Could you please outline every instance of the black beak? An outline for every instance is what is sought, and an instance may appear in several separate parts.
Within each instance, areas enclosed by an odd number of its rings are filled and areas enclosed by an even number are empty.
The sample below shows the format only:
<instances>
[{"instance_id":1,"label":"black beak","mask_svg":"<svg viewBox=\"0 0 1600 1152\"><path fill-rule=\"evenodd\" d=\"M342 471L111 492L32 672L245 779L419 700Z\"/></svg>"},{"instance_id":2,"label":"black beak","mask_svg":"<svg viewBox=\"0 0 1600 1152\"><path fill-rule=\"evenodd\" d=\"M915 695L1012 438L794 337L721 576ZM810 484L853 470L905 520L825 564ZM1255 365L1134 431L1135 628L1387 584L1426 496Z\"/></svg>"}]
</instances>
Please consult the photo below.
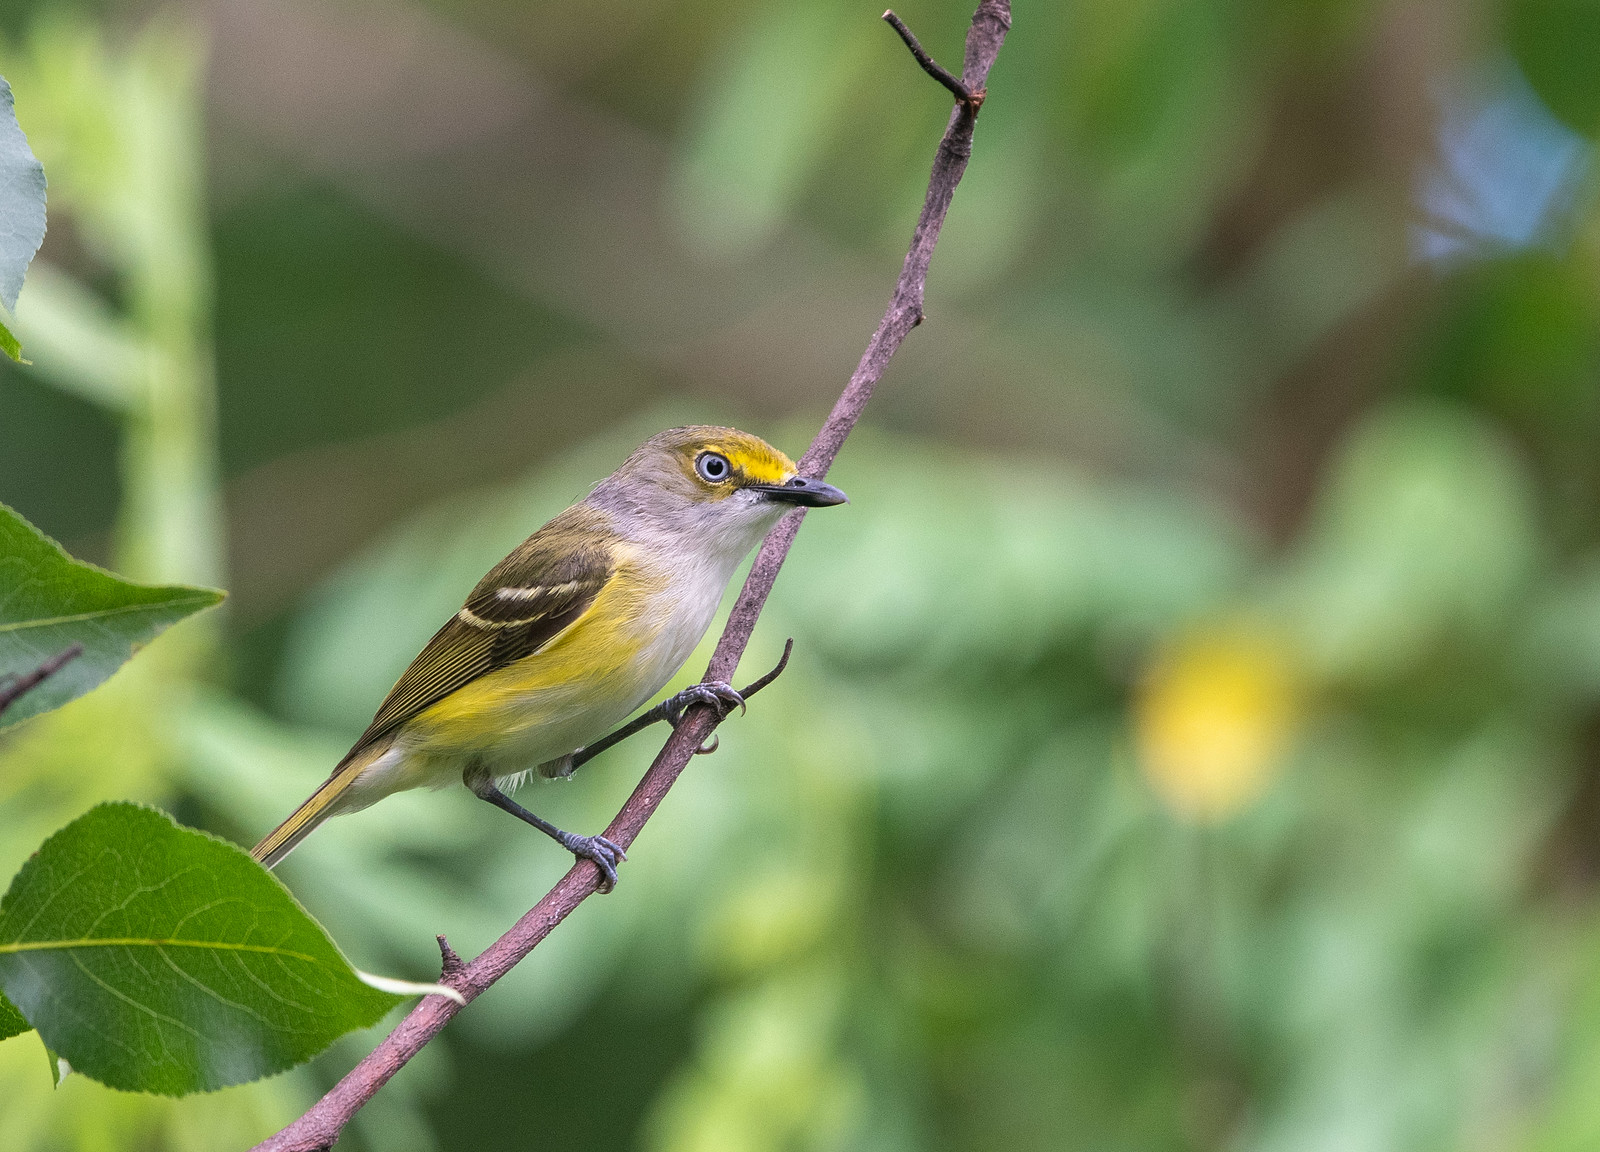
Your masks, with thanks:
<instances>
[{"instance_id":1,"label":"black beak","mask_svg":"<svg viewBox=\"0 0 1600 1152\"><path fill-rule=\"evenodd\" d=\"M819 480L797 476L783 484L747 484L746 489L761 493L773 501L808 507L825 507L848 503L848 497L842 490Z\"/></svg>"}]
</instances>

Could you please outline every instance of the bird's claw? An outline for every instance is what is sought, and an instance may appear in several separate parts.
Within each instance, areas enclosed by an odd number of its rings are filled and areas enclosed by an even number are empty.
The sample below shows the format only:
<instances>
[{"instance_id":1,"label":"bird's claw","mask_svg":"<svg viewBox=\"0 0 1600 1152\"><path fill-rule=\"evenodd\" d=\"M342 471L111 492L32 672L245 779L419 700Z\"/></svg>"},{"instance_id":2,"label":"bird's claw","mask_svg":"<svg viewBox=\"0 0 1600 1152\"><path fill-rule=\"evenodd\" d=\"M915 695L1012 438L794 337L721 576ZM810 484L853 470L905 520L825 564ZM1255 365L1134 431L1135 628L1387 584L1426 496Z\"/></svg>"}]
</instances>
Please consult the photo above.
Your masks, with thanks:
<instances>
[{"instance_id":1,"label":"bird's claw","mask_svg":"<svg viewBox=\"0 0 1600 1152\"><path fill-rule=\"evenodd\" d=\"M674 729L681 723L685 709L696 703L706 704L716 709L719 719L725 719L736 706L743 712L747 707L743 696L726 681L707 681L690 686L667 701L664 710L665 717Z\"/></svg>"},{"instance_id":2,"label":"bird's claw","mask_svg":"<svg viewBox=\"0 0 1600 1152\"><path fill-rule=\"evenodd\" d=\"M607 894L614 889L618 879L617 864L627 860L626 852L618 845L603 836L584 836L569 834L561 843L578 858L593 861L603 874L600 891Z\"/></svg>"}]
</instances>

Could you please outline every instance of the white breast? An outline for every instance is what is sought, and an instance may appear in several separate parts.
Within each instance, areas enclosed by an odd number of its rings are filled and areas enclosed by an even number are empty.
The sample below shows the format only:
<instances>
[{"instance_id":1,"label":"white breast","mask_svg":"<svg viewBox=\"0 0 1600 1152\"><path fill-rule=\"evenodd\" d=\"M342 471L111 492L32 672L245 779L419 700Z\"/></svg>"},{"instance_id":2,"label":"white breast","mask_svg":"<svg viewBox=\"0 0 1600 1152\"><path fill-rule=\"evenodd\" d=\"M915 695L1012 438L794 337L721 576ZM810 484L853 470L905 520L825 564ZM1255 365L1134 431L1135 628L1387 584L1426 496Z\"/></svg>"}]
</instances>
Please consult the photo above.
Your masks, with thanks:
<instances>
[{"instance_id":1,"label":"white breast","mask_svg":"<svg viewBox=\"0 0 1600 1152\"><path fill-rule=\"evenodd\" d=\"M674 565L668 580L669 592L653 598L653 611L639 623L643 632L640 695L626 711L631 712L659 692L677 673L701 641L712 622L738 558L729 565L719 556Z\"/></svg>"}]
</instances>

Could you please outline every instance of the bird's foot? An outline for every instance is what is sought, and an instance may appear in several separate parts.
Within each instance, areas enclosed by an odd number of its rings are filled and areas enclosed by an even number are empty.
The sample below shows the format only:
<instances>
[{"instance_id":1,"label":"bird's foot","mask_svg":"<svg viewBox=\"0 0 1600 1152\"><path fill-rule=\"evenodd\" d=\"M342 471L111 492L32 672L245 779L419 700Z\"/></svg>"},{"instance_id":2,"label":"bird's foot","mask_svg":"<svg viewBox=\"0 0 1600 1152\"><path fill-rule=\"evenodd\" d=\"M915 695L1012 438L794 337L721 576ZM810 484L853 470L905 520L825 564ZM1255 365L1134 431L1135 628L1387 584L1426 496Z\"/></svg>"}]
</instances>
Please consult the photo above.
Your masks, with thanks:
<instances>
[{"instance_id":1,"label":"bird's foot","mask_svg":"<svg viewBox=\"0 0 1600 1152\"><path fill-rule=\"evenodd\" d=\"M626 852L618 845L602 836L583 836L564 832L559 839L560 843L577 857L594 862L603 874L600 891L607 894L614 889L618 879L617 864L627 860Z\"/></svg>"},{"instance_id":2,"label":"bird's foot","mask_svg":"<svg viewBox=\"0 0 1600 1152\"><path fill-rule=\"evenodd\" d=\"M724 718L736 707L744 712L746 705L743 696L726 681L708 681L693 685L672 697L663 706L664 715L673 728L678 727L687 708L695 703L703 703L711 706L717 710L719 719Z\"/></svg>"}]
</instances>

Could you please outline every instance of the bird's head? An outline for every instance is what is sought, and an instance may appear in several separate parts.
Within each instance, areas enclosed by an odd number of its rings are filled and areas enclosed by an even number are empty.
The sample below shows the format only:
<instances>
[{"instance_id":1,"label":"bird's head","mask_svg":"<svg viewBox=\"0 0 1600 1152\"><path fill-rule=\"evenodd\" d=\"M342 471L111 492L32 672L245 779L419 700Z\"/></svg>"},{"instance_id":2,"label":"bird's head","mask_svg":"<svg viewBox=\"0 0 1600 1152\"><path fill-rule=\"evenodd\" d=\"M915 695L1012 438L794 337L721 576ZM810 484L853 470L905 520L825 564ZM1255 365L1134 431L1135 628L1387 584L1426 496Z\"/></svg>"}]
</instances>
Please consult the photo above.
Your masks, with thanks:
<instances>
[{"instance_id":1,"label":"bird's head","mask_svg":"<svg viewBox=\"0 0 1600 1152\"><path fill-rule=\"evenodd\" d=\"M742 554L784 513L793 506L824 507L848 502L842 490L818 480L801 477L792 459L760 438L728 427L695 426L671 429L653 437L636 449L616 472L596 488L589 503L673 531L705 531L724 538Z\"/></svg>"}]
</instances>

